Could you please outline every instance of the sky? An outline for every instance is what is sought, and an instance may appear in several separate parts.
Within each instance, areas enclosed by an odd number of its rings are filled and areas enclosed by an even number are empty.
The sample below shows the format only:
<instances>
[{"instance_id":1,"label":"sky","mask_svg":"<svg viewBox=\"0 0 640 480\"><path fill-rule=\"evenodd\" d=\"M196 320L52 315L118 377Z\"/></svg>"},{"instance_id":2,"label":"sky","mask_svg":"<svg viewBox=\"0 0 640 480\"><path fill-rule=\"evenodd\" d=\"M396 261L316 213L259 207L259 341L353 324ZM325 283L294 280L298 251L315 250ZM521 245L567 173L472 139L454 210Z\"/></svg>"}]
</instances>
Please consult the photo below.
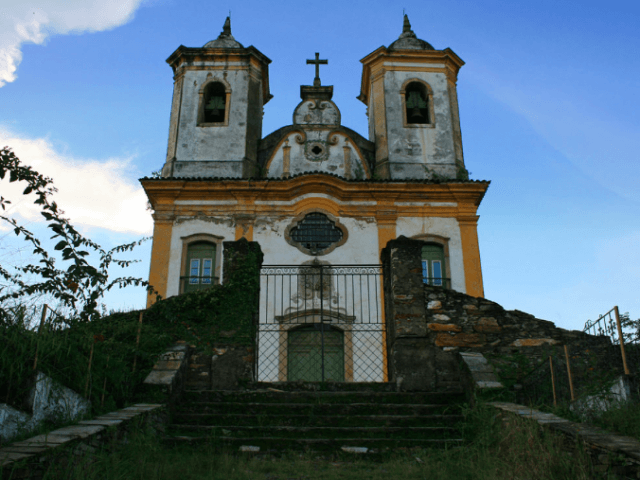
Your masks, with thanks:
<instances>
[{"instance_id":1,"label":"sky","mask_svg":"<svg viewBox=\"0 0 640 480\"><path fill-rule=\"evenodd\" d=\"M199 47L218 36L230 11L233 36L245 46L253 45L272 60L269 71L272 99L264 108L263 136L291 122L293 110L299 101L299 86L312 84L315 69L304 62L317 52L330 63L321 69L322 84L334 86L334 100L342 112L342 123L367 137L366 106L356 99L360 92L361 59L382 45L389 45L401 34L403 8L409 16L414 32L437 49L451 48L466 62L458 76L458 94L465 162L472 179L492 181L480 208L478 231L486 298L550 321L563 328L576 329L615 306L640 319L640 172L636 143L640 138L640 5L639 1L539 0L360 1L292 2L157 0L3 0L0 21L0 146L9 145L23 162L56 180L58 203L78 229L107 249L152 234L152 220L138 179L162 168L166 153L173 78L165 59L179 46ZM14 201L10 213L34 231L47 236L37 211L15 186L1 180L0 194ZM29 261L29 253L18 252L12 232L0 224L0 262L6 265ZM145 292L133 288L109 293L104 301L111 310L144 306ZM147 278L151 245L148 241L131 256L142 260L123 274Z\"/></svg>"}]
</instances>

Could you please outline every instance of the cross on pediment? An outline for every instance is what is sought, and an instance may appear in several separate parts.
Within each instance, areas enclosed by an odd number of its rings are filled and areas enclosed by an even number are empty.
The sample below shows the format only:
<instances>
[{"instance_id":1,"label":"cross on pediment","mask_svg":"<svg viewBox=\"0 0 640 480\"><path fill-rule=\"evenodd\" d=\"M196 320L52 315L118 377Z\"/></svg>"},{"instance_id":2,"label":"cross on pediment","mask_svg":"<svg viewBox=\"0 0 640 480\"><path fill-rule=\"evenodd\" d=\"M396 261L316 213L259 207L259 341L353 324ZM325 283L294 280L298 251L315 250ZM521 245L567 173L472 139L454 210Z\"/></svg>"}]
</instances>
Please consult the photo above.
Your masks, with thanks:
<instances>
[{"instance_id":1,"label":"cross on pediment","mask_svg":"<svg viewBox=\"0 0 640 480\"><path fill-rule=\"evenodd\" d=\"M322 86L321 85L319 74L319 66L322 64L328 64L328 60L326 59L319 59L319 54L317 51L315 54L315 58L314 60L310 59L307 59L306 62L308 64L314 64L315 66L315 76L313 86L316 87Z\"/></svg>"}]
</instances>

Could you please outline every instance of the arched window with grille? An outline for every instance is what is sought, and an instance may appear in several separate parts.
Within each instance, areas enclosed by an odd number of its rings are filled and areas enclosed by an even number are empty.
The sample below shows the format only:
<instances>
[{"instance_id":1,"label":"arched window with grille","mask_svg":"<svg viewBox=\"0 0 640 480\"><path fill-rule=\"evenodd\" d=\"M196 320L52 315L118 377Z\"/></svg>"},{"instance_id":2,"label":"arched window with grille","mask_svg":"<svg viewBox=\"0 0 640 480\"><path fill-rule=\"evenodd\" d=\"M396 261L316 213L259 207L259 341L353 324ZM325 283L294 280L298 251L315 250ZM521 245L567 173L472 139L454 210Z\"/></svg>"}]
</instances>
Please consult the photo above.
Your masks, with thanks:
<instances>
[{"instance_id":1,"label":"arched window with grille","mask_svg":"<svg viewBox=\"0 0 640 480\"><path fill-rule=\"evenodd\" d=\"M409 124L431 124L429 102L429 95L426 86L420 82L412 82L405 88L405 106L406 122Z\"/></svg>"},{"instance_id":2,"label":"arched window with grille","mask_svg":"<svg viewBox=\"0 0 640 480\"><path fill-rule=\"evenodd\" d=\"M199 123L210 124L227 124L228 102L228 94L227 89L223 83L215 81L205 85L202 93L201 106L199 116Z\"/></svg>"}]
</instances>

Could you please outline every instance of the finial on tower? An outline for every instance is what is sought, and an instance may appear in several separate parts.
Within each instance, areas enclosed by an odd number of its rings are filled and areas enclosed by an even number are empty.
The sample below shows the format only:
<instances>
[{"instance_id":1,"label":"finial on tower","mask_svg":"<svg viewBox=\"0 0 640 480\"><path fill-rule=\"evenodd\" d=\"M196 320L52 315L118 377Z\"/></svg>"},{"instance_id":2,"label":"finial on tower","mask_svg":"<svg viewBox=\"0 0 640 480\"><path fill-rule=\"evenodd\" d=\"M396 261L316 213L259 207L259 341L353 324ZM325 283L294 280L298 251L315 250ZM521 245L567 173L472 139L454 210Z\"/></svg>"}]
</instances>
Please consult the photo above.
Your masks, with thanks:
<instances>
[{"instance_id":1,"label":"finial on tower","mask_svg":"<svg viewBox=\"0 0 640 480\"><path fill-rule=\"evenodd\" d=\"M406 33L411 31L411 27L410 22L408 18L408 16L405 12L404 16L403 29L403 33Z\"/></svg>"},{"instance_id":2,"label":"finial on tower","mask_svg":"<svg viewBox=\"0 0 640 480\"><path fill-rule=\"evenodd\" d=\"M228 16L225 21L224 25L223 26L223 30L220 35L221 36L231 36L231 29L230 16Z\"/></svg>"},{"instance_id":3,"label":"finial on tower","mask_svg":"<svg viewBox=\"0 0 640 480\"><path fill-rule=\"evenodd\" d=\"M235 40L231 32L231 27L230 16L228 16L224 22L223 29L218 38L205 44L203 48L243 48L242 44L241 44Z\"/></svg>"},{"instance_id":4,"label":"finial on tower","mask_svg":"<svg viewBox=\"0 0 640 480\"><path fill-rule=\"evenodd\" d=\"M400 38L404 38L408 37L415 38L416 36L414 32L412 30L410 22L408 18L408 15L406 13L404 14L403 29L402 33L400 37Z\"/></svg>"},{"instance_id":5,"label":"finial on tower","mask_svg":"<svg viewBox=\"0 0 640 480\"><path fill-rule=\"evenodd\" d=\"M392 43L389 47L390 50L434 50L433 46L424 40L418 39L412 28L407 14L403 13L403 28L402 32L396 41Z\"/></svg>"}]
</instances>

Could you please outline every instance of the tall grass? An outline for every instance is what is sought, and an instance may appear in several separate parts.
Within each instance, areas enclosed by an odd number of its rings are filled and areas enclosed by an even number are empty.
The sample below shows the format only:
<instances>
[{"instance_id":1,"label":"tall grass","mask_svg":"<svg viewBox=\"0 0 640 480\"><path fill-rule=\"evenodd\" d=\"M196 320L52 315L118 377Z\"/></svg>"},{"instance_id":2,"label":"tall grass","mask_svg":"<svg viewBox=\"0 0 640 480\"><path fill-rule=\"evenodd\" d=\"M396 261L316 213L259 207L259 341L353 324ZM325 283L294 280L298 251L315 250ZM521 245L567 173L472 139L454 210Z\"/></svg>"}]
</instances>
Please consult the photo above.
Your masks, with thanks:
<instances>
[{"instance_id":1,"label":"tall grass","mask_svg":"<svg viewBox=\"0 0 640 480\"><path fill-rule=\"evenodd\" d=\"M150 432L138 431L132 435L127 446L109 453L103 452L86 459L74 468L66 470L62 477L50 473L46 478L88 479L134 479L155 480L168 479L195 480L200 479L259 480L369 479L374 480L402 479L459 480L507 479L538 480L579 480L591 478L588 456L576 445L564 445L565 439L540 428L536 423L514 417L508 419L507 426L491 407L481 406L466 412L466 444L461 447L442 449L411 448L382 453L376 456L355 456L342 453L293 452L248 456L218 449L211 445L170 447L162 444L158 437Z\"/></svg>"},{"instance_id":2,"label":"tall grass","mask_svg":"<svg viewBox=\"0 0 640 480\"><path fill-rule=\"evenodd\" d=\"M30 327L34 323L22 306L4 309L7 313L0 324L0 401L24 410L28 394L31 389L36 371L40 371L91 400L93 414L121 407L135 398L136 391L158 355L172 342L171 336L152 325L143 323L141 328L140 343L136 346L139 324L131 313L116 313L92 322L78 322L50 313L41 327ZM136 355L138 368L133 372L133 362Z\"/></svg>"}]
</instances>

